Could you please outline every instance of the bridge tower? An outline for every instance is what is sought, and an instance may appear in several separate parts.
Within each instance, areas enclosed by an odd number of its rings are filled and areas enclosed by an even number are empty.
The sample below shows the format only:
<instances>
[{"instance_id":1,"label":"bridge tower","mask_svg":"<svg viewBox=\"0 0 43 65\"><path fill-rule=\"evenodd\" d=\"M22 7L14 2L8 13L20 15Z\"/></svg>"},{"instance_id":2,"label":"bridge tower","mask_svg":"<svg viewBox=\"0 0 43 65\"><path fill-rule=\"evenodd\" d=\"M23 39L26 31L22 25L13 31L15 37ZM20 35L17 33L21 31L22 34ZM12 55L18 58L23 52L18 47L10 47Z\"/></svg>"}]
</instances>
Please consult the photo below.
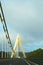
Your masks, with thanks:
<instances>
[{"instance_id":1,"label":"bridge tower","mask_svg":"<svg viewBox=\"0 0 43 65\"><path fill-rule=\"evenodd\" d=\"M24 51L24 47L23 49L21 39L19 34L18 34L15 42L13 50L15 51L17 59L18 58L20 58L19 53L19 49L18 51L19 45L22 51L23 57L26 58L25 52ZM14 56L14 53L12 51L11 58L15 57Z\"/></svg>"}]
</instances>

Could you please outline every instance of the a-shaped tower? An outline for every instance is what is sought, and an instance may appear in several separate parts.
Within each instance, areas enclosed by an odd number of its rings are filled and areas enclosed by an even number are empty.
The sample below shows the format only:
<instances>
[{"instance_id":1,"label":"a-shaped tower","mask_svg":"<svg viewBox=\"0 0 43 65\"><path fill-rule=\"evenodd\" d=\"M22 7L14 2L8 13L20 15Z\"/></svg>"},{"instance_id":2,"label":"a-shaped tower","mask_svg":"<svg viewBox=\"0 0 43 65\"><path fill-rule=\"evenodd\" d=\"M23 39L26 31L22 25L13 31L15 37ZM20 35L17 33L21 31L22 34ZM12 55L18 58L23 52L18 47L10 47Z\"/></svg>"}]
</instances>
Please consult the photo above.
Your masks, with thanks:
<instances>
[{"instance_id":1,"label":"a-shaped tower","mask_svg":"<svg viewBox=\"0 0 43 65\"><path fill-rule=\"evenodd\" d=\"M18 50L19 52L18 47L22 48L21 49L23 54L23 56L25 59L26 57L24 50L22 46L22 41L21 43L20 35L18 33L15 43L13 50L15 51L16 57L16 58L20 58L19 54ZM15 57L14 56L14 53L12 51L11 58Z\"/></svg>"}]
</instances>

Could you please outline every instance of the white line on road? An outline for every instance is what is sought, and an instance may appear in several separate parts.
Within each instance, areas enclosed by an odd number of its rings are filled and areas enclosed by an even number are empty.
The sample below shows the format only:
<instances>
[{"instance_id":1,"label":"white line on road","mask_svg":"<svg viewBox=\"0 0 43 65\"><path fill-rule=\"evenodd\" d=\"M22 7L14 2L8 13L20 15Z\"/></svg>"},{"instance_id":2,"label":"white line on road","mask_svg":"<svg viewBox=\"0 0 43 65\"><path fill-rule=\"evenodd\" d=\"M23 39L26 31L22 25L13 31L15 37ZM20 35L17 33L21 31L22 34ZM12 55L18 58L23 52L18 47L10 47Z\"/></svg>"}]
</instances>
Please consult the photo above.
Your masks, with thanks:
<instances>
[{"instance_id":1,"label":"white line on road","mask_svg":"<svg viewBox=\"0 0 43 65\"><path fill-rule=\"evenodd\" d=\"M27 60L22 59L29 65L31 64L26 61Z\"/></svg>"}]
</instances>

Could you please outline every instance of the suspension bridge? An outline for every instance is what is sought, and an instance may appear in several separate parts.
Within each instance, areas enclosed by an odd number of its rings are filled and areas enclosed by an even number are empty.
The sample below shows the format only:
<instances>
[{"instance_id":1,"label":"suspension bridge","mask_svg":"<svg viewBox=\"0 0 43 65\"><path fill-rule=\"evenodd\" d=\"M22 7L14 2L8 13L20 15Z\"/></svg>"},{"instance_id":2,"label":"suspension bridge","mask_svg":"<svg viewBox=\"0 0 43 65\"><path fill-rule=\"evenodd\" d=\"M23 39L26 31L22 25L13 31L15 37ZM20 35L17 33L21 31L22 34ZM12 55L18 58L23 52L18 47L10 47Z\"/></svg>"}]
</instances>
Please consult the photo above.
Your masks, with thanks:
<instances>
[{"instance_id":1,"label":"suspension bridge","mask_svg":"<svg viewBox=\"0 0 43 65\"><path fill-rule=\"evenodd\" d=\"M12 44L9 34L7 27L6 21L4 15L1 2L0 3L0 18L2 25L6 38L8 42L8 45L10 48L11 49L10 58L6 58L8 57L4 58L2 56L2 59L0 59L0 65L13 65L11 64L16 65L39 65L35 63L28 60L26 60L26 55L24 51L24 48L22 46L22 42L19 34L18 34L13 48ZM19 56L19 52L17 51L19 51L18 47L20 47L21 51L22 49L23 58Z\"/></svg>"}]
</instances>

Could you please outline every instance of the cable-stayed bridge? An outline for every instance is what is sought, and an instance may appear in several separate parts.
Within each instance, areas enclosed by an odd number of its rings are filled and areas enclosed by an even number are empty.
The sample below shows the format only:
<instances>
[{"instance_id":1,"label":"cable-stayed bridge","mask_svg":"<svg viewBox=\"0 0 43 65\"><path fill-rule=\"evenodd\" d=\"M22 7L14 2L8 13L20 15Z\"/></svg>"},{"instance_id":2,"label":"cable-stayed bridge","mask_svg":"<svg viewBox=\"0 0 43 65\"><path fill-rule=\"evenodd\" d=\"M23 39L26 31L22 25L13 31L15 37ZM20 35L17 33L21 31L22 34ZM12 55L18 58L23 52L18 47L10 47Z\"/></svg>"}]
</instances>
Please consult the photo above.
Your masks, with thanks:
<instances>
[{"instance_id":1,"label":"cable-stayed bridge","mask_svg":"<svg viewBox=\"0 0 43 65\"><path fill-rule=\"evenodd\" d=\"M4 15L1 2L0 3L0 18L3 28L6 38L8 42L8 46L10 47L11 51L10 55L10 59L8 58L6 58L6 55L4 60L3 55L2 53L2 59L0 59L0 65L13 65L11 64L16 65L39 65L35 63L28 60L27 62L26 58L26 55L24 51L24 47L23 49L21 39L19 33L17 36L14 47L12 45L11 41L7 27L6 21ZM18 49L19 51L18 46L20 46L20 47L22 51L23 57L22 59L19 55Z\"/></svg>"}]
</instances>

